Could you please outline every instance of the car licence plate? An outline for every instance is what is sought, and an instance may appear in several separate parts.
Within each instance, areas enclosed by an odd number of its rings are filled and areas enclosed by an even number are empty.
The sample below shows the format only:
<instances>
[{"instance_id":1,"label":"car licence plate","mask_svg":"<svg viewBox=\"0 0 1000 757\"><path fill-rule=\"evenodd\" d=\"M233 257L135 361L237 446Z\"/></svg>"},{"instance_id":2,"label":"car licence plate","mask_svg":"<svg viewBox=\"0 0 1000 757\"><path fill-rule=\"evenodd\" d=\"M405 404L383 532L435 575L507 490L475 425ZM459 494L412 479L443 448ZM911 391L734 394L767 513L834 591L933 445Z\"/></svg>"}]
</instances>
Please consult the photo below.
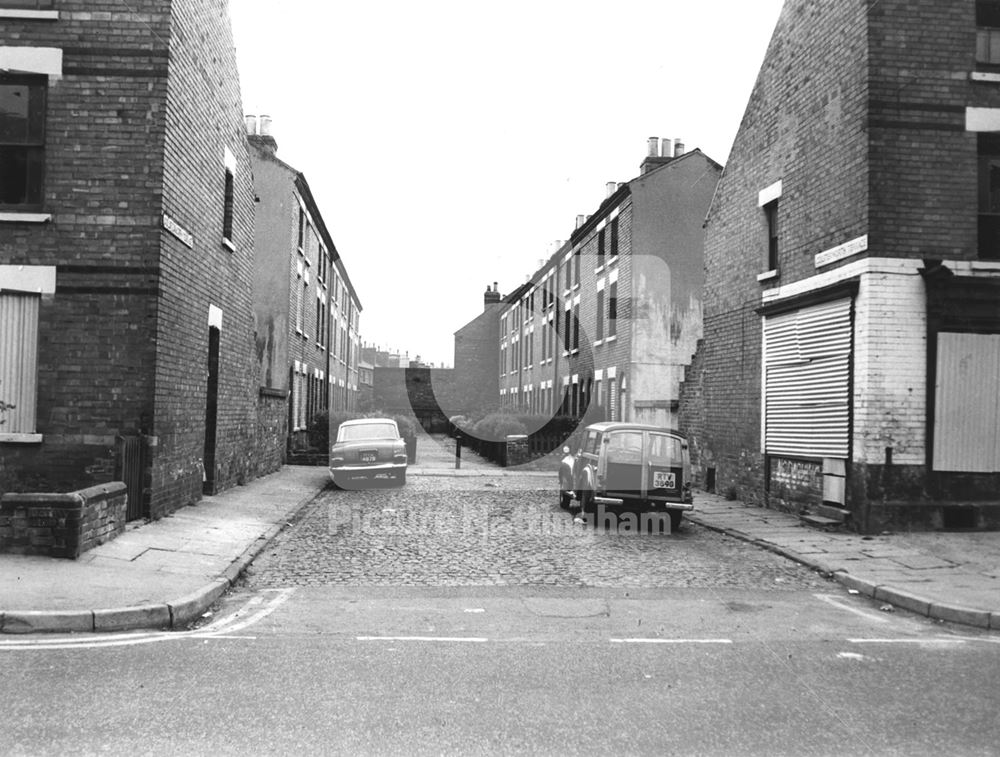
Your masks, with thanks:
<instances>
[{"instance_id":1,"label":"car licence plate","mask_svg":"<svg viewBox=\"0 0 1000 757\"><path fill-rule=\"evenodd\" d=\"M676 474L671 471L655 471L653 474L653 488L660 489L676 489Z\"/></svg>"},{"instance_id":2,"label":"car licence plate","mask_svg":"<svg viewBox=\"0 0 1000 757\"><path fill-rule=\"evenodd\" d=\"M361 462L368 463L372 463L376 462L377 458L377 453L373 451L368 452L360 452L360 458Z\"/></svg>"}]
</instances>

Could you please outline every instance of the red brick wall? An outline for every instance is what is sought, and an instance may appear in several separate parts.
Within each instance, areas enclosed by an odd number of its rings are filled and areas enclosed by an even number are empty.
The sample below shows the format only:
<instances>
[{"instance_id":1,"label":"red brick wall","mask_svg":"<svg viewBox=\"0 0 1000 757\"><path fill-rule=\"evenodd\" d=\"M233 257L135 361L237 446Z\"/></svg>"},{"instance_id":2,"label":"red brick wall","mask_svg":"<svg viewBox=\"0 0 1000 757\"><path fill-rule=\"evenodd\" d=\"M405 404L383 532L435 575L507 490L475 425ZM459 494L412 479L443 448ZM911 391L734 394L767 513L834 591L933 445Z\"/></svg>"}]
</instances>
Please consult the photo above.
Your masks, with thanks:
<instances>
[{"instance_id":1,"label":"red brick wall","mask_svg":"<svg viewBox=\"0 0 1000 757\"><path fill-rule=\"evenodd\" d=\"M837 0L788 0L782 12L718 188L706 231L706 284L701 368L684 389L688 403L693 395L704 407L703 419L694 422L687 407L684 424L702 466L717 468L717 489L754 502L763 497L763 457L760 451L761 317L755 312L764 286L755 278L767 269L766 219L758 203L758 192L781 179L779 279L765 285L787 284L815 274L814 254L866 233L868 192L866 124L867 71L866 3ZM691 387L691 381L701 379L701 387Z\"/></svg>"},{"instance_id":2,"label":"red brick wall","mask_svg":"<svg viewBox=\"0 0 1000 757\"><path fill-rule=\"evenodd\" d=\"M112 0L67 0L58 4L58 21L3 20L3 44L62 48L63 77L49 80L47 116L44 212L53 215L48 224L3 223L0 229L0 263L57 266L57 288L54 297L44 298L40 307L37 430L45 439L41 445L1 445L10 481L23 487L69 490L108 480L109 461L116 434L146 429L151 426L153 343L148 327L154 317L157 288L157 251L162 165L156 156L162 151L170 16L165 3L140 0L127 9Z\"/></svg>"},{"instance_id":3,"label":"red brick wall","mask_svg":"<svg viewBox=\"0 0 1000 757\"><path fill-rule=\"evenodd\" d=\"M201 497L210 305L222 310L215 480L217 489L224 489L262 473L255 455L258 387L252 303L253 259L253 185L226 0L174 0L170 76L166 105L167 129L165 149L164 209L195 237L194 249L190 249L164 231L157 336L156 432L160 442L153 461L153 516ZM236 158L233 239L235 251L223 246L224 152L227 147Z\"/></svg>"}]
</instances>

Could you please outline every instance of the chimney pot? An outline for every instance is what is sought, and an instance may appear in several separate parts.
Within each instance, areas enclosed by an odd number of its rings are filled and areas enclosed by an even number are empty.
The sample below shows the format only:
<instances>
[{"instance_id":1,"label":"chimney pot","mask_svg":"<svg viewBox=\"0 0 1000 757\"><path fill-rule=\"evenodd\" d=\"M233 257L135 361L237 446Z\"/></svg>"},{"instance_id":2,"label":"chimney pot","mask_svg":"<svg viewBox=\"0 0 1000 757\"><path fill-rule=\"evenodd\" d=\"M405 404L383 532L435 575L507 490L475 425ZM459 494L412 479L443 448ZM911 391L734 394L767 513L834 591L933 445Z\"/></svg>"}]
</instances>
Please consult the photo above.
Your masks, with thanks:
<instances>
[{"instance_id":1,"label":"chimney pot","mask_svg":"<svg viewBox=\"0 0 1000 757\"><path fill-rule=\"evenodd\" d=\"M670 138L665 138L661 140L661 157L672 158L673 156L672 142Z\"/></svg>"},{"instance_id":2,"label":"chimney pot","mask_svg":"<svg viewBox=\"0 0 1000 757\"><path fill-rule=\"evenodd\" d=\"M679 157L684 154L685 150L685 146L681 139L674 139L674 157Z\"/></svg>"},{"instance_id":3,"label":"chimney pot","mask_svg":"<svg viewBox=\"0 0 1000 757\"><path fill-rule=\"evenodd\" d=\"M261 115L259 118L259 134L262 136L272 136L271 132L272 118L268 115Z\"/></svg>"},{"instance_id":4,"label":"chimney pot","mask_svg":"<svg viewBox=\"0 0 1000 757\"><path fill-rule=\"evenodd\" d=\"M245 120L246 130L248 135L257 135L257 115L245 115Z\"/></svg>"},{"instance_id":5,"label":"chimney pot","mask_svg":"<svg viewBox=\"0 0 1000 757\"><path fill-rule=\"evenodd\" d=\"M587 217L585 214L578 214L576 218L576 228L578 229L586 223Z\"/></svg>"},{"instance_id":6,"label":"chimney pot","mask_svg":"<svg viewBox=\"0 0 1000 757\"><path fill-rule=\"evenodd\" d=\"M658 153L659 145L659 138L654 136L648 138L648 157L657 157Z\"/></svg>"},{"instance_id":7,"label":"chimney pot","mask_svg":"<svg viewBox=\"0 0 1000 757\"><path fill-rule=\"evenodd\" d=\"M606 182L606 197L610 197L616 191L618 186L617 182Z\"/></svg>"}]
</instances>

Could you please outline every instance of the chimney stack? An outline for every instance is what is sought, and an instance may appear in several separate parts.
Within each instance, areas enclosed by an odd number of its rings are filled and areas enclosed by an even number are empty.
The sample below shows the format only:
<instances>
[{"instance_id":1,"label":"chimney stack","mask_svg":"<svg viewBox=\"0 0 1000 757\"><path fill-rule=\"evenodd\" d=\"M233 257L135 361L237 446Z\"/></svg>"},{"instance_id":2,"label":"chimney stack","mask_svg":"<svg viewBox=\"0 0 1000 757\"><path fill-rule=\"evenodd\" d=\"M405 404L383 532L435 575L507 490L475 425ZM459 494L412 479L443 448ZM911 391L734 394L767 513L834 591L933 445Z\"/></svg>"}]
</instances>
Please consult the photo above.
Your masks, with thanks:
<instances>
[{"instance_id":1,"label":"chimney stack","mask_svg":"<svg viewBox=\"0 0 1000 757\"><path fill-rule=\"evenodd\" d=\"M668 163L673 159L669 149L670 139L664 139L661 141L659 137L650 137L648 140L648 153L640 167L640 174L645 174L659 167Z\"/></svg>"},{"instance_id":2,"label":"chimney stack","mask_svg":"<svg viewBox=\"0 0 1000 757\"><path fill-rule=\"evenodd\" d=\"M499 303L501 299L498 290L497 292L495 283L492 290L488 284L484 294L484 310L488 310L491 305Z\"/></svg>"},{"instance_id":3,"label":"chimney stack","mask_svg":"<svg viewBox=\"0 0 1000 757\"><path fill-rule=\"evenodd\" d=\"M272 120L270 116L266 115L246 115L245 118L248 140L250 144L254 145L263 150L272 154L276 154L278 146L276 141L271 134L271 128Z\"/></svg>"}]
</instances>

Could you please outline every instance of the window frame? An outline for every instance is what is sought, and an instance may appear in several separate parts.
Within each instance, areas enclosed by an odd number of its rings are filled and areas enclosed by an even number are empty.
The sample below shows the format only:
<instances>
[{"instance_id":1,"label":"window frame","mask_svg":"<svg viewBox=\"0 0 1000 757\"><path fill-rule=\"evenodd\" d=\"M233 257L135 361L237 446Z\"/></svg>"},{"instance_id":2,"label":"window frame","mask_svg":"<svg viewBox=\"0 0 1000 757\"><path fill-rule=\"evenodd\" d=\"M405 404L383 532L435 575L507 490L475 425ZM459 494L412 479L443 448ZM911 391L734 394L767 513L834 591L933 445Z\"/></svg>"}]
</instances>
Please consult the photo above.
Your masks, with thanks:
<instances>
[{"instance_id":1,"label":"window frame","mask_svg":"<svg viewBox=\"0 0 1000 757\"><path fill-rule=\"evenodd\" d=\"M24 202L5 202L0 191L0 212L38 212L43 209L45 198L45 176L48 98L48 77L42 74L0 74L0 86L23 87L28 88L28 104L26 133L23 139L3 138L0 131L0 152L23 153L24 169L23 188ZM36 96L41 102L35 101Z\"/></svg>"}]
</instances>

